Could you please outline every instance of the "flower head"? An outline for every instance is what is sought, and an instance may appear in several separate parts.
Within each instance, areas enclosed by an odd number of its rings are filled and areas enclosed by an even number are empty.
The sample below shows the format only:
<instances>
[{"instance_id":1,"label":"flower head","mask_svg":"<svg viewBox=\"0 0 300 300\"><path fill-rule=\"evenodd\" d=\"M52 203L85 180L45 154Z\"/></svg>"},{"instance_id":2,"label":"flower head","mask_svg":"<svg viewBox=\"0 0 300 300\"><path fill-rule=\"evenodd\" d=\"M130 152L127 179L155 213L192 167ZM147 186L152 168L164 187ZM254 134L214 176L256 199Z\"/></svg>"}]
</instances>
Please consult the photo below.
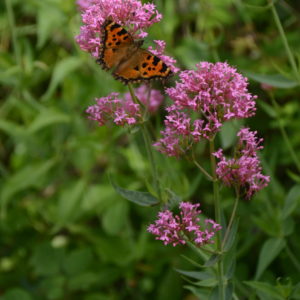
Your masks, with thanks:
<instances>
[{"instance_id":1,"label":"flower head","mask_svg":"<svg viewBox=\"0 0 300 300\"><path fill-rule=\"evenodd\" d=\"M113 121L117 125L121 126L130 125L134 125L139 124L142 120L142 109L139 104L133 102L130 93L127 93L123 96L118 93L112 93L106 97L96 98L96 104L89 107L86 111L89 115L89 119L97 121L100 126L106 125L109 121ZM159 107L162 103L163 99L163 95L158 90L152 89L148 89L147 85L143 85L136 89L135 88L135 93L139 100L147 107L148 111L152 113L156 112Z\"/></svg>"},{"instance_id":2,"label":"flower head","mask_svg":"<svg viewBox=\"0 0 300 300\"><path fill-rule=\"evenodd\" d=\"M119 98L119 93L112 93L106 97L96 99L96 104L89 107L86 111L89 115L89 118L98 122L99 126L102 126L111 121L120 126L129 125L133 125L137 123L141 120L141 113L139 105L134 103L131 101L125 101Z\"/></svg>"},{"instance_id":3,"label":"flower head","mask_svg":"<svg viewBox=\"0 0 300 300\"><path fill-rule=\"evenodd\" d=\"M237 119L250 117L255 114L255 102L256 96L251 95L247 89L247 79L237 72L235 68L231 67L226 63L214 63L203 62L196 65L197 70L188 70L180 73L180 81L176 83L175 87L166 89L167 93L174 102L171 106L167 108L167 114L165 122L166 129L161 133L164 137L155 144L158 150L169 155L177 154L176 156L183 154L195 143L199 142L201 138L210 139L219 131L225 121L235 118ZM172 140L171 135L175 138L179 140L181 151L168 151L169 146L166 143L167 140Z\"/></svg>"},{"instance_id":4,"label":"flower head","mask_svg":"<svg viewBox=\"0 0 300 300\"><path fill-rule=\"evenodd\" d=\"M89 52L95 57L98 57L100 52L101 44L100 34L101 26L107 18L110 18L117 23L123 26L136 38L143 38L148 35L144 30L153 24L160 21L162 17L158 12L154 4L150 3L141 4L143 2L136 0L92 0L80 1L76 2L82 10L82 20L84 24L81 28L80 34L75 38L82 50Z\"/></svg>"},{"instance_id":5,"label":"flower head","mask_svg":"<svg viewBox=\"0 0 300 300\"><path fill-rule=\"evenodd\" d=\"M264 147L261 144L263 140L256 137L257 132L250 131L249 128L244 128L239 131L237 135L239 138L236 149L234 158L226 159L221 148L213 155L219 160L216 171L218 178L222 180L225 185L230 186L234 186L245 191L245 197L249 199L258 191L267 186L270 180L270 176L266 176L261 173L262 169L259 158L256 152Z\"/></svg>"},{"instance_id":6,"label":"flower head","mask_svg":"<svg viewBox=\"0 0 300 300\"><path fill-rule=\"evenodd\" d=\"M154 224L149 225L148 230L151 233L157 236L156 239L163 241L165 245L170 244L174 246L181 244L185 244L187 239L188 239L199 245L202 245L213 242L211 240L215 234L215 232L221 229L221 226L210 219L206 219L204 222L204 227L199 225L200 220L199 216L201 212L198 208L199 208L200 204L192 204L188 202L181 202L179 206L180 211L179 215L174 216L172 212L168 210L163 211L158 213L158 218Z\"/></svg>"}]
</instances>

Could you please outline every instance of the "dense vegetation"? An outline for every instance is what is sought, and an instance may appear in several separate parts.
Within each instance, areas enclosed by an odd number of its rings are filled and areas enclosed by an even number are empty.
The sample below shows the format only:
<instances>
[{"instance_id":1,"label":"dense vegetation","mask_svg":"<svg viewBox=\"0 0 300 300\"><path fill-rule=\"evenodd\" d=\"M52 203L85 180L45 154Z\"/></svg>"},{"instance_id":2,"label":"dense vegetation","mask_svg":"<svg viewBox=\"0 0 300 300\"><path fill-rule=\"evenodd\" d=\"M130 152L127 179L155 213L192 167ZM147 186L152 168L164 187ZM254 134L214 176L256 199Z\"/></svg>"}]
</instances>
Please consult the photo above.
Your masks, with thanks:
<instances>
[{"instance_id":1,"label":"dense vegetation","mask_svg":"<svg viewBox=\"0 0 300 300\"><path fill-rule=\"evenodd\" d=\"M89 54L80 50L74 38L79 32L81 24L80 12L73 0L8 0L0 2L0 83L0 158L0 300L56 299L82 299L86 300L117 299L192 299L203 294L202 289L189 283L196 279L190 273L185 276L175 270L196 270L184 256L198 260L196 252L186 247L164 246L145 230L156 217L159 207L141 207L122 198L112 187L111 180L128 190L151 191L151 171L140 131L131 131L115 126L98 127L96 123L87 119L85 110L95 99L113 92L127 92L126 87L100 68ZM175 57L181 69L193 68L200 61L226 61L250 80L250 93L258 95L256 116L238 123L249 126L264 138L264 149L260 152L264 173L271 176L270 184L251 199L241 201L238 208L239 226L234 255L236 259L234 282L237 299L300 299L300 239L299 235L300 197L300 103L299 99L300 69L300 2L294 1L274 0L278 15L274 14L273 2L264 0L165 0L156 2L157 8L163 15L163 20L151 27L144 45L151 46L152 40L163 39L167 44L167 53ZM212 186L191 162L181 159L169 158L155 151L155 157L161 181L173 197L200 203L206 215L213 217ZM218 144L227 149L235 142L236 123L228 123L222 130ZM221 203L227 218L234 200L231 189L223 188L221 192ZM198 160L209 169L205 142L198 150ZM160 113L151 119L158 133L165 113L162 107ZM172 86L176 77L166 84ZM157 82L156 87L162 89L162 85Z\"/></svg>"}]
</instances>

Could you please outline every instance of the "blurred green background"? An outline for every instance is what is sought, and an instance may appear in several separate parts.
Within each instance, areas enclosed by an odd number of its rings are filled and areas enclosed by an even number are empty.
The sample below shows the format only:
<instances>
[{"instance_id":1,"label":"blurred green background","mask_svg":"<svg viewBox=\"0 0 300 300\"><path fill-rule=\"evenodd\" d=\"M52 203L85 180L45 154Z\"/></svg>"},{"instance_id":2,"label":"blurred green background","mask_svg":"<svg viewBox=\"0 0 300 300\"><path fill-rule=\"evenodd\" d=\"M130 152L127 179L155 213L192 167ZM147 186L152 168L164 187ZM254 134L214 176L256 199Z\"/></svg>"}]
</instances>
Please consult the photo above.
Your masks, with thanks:
<instances>
[{"instance_id":1,"label":"blurred green background","mask_svg":"<svg viewBox=\"0 0 300 300\"><path fill-rule=\"evenodd\" d=\"M101 69L88 54L80 50L74 39L81 26L80 13L73 0L6 0L0 2L0 189L0 300L59 299L103 300L108 299L196 299L187 283L174 269L195 269L180 255L195 256L190 250L163 245L146 232L147 225L154 220L158 209L139 207L120 197L112 188L108 178L109 173L119 185L132 190L147 190L150 172L139 131L128 136L128 131L113 126L101 127L86 118L85 109L94 102L94 98L104 96L113 91L125 92L126 88ZM266 1L262 0L165 0L155 2L164 19L151 28L145 43L148 47L153 39L164 39L167 43L167 53L175 57L181 69L192 68L199 61L226 61L250 78L250 91L258 95L256 116L243 123L258 131L264 139L265 148L261 153L265 174L272 176L270 185L249 202L243 201L239 207L240 225L236 251L236 291L241 299L299 299L300 261L299 210L300 192L300 168L281 134L284 127L296 155L300 159L300 116L299 81L290 66L286 50ZM156 157L164 186L184 200L200 201L204 212L213 217L211 186L199 173L191 163L165 157L157 152ZM278 0L275 5L297 64L300 57L300 2ZM225 148L232 146L237 128L235 123L224 126L218 143ZM222 204L227 216L233 202L233 194L225 187L222 191ZM198 161L208 166L207 153L204 146L198 148ZM153 124L162 123L163 108L160 115L152 120ZM271 90L261 87L262 83L273 86ZM278 298L273 298L265 293L268 289ZM201 292L194 289L194 293L201 299ZM272 98L279 103L277 109Z\"/></svg>"}]
</instances>

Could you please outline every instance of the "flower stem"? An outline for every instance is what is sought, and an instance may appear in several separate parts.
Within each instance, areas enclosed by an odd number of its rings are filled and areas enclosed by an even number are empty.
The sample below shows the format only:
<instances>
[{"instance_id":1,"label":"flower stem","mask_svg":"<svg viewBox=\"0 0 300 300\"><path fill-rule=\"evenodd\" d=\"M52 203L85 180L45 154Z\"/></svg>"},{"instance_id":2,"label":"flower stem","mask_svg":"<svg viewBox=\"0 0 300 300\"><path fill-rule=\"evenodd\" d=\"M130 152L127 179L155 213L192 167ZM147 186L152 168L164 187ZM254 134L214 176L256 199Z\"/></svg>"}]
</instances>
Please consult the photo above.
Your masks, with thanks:
<instances>
[{"instance_id":1,"label":"flower stem","mask_svg":"<svg viewBox=\"0 0 300 300\"><path fill-rule=\"evenodd\" d=\"M194 152L192 150L192 160L193 162L197 167L208 179L208 180L213 181L213 179L211 175L199 164L195 158Z\"/></svg>"},{"instance_id":2,"label":"flower stem","mask_svg":"<svg viewBox=\"0 0 300 300\"><path fill-rule=\"evenodd\" d=\"M278 104L275 99L274 95L270 92L269 94L274 108L276 112L276 116L278 121L280 131L287 147L287 148L289 151L299 172L300 172L300 162L298 157L295 152L287 134L281 119L280 116L280 110L281 110Z\"/></svg>"},{"instance_id":3,"label":"flower stem","mask_svg":"<svg viewBox=\"0 0 300 300\"><path fill-rule=\"evenodd\" d=\"M214 204L215 212L215 218L217 223L221 225L221 210L219 196L219 185L216 173L216 159L214 155L212 154L215 152L214 145L214 139L213 139L209 141L210 149L210 157L213 181ZM223 279L224 277L224 268L223 261L222 257L221 257L218 262L218 270L219 294L219 300L224 300L225 298L225 287ZM217 231L217 248L220 253L222 253L222 246L221 239L222 241L221 231Z\"/></svg>"},{"instance_id":4,"label":"flower stem","mask_svg":"<svg viewBox=\"0 0 300 300\"><path fill-rule=\"evenodd\" d=\"M158 178L158 174L155 162L154 155L151 143L151 140L147 126L143 122L141 125L141 130L143 135L145 146L147 152L148 160L149 160L152 174L153 182L157 195L161 203L163 201L162 196L160 185ZM134 92L133 88L131 84L128 84L130 94L134 103L139 103L139 101L135 95Z\"/></svg>"},{"instance_id":5,"label":"flower stem","mask_svg":"<svg viewBox=\"0 0 300 300\"><path fill-rule=\"evenodd\" d=\"M239 199L239 192L237 189L236 194L236 196L232 212L231 214L229 223L225 233L224 238L222 242L222 249L223 249L227 241L230 231L231 230L234 219L235 218L238 205Z\"/></svg>"},{"instance_id":6,"label":"flower stem","mask_svg":"<svg viewBox=\"0 0 300 300\"><path fill-rule=\"evenodd\" d=\"M289 61L293 71L295 77L298 81L300 84L300 76L295 59L293 55L287 40L284 30L279 17L277 13L276 9L272 0L268 0L272 14L278 30L279 32L286 51Z\"/></svg>"}]
</instances>

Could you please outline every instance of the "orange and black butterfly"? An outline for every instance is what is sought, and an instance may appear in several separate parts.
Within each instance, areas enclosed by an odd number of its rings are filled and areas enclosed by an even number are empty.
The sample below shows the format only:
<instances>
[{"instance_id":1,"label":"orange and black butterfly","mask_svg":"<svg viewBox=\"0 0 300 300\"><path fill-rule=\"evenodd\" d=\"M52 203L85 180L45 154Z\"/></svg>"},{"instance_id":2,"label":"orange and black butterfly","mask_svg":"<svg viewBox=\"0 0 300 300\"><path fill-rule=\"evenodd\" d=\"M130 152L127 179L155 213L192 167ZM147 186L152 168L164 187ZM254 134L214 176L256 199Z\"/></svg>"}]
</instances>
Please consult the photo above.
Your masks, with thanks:
<instances>
[{"instance_id":1,"label":"orange and black butterfly","mask_svg":"<svg viewBox=\"0 0 300 300\"><path fill-rule=\"evenodd\" d=\"M151 80L154 79L165 79L173 73L170 69L161 59L145 49L140 48L143 42L144 41L135 41L129 32L124 28L110 19L107 19L101 27L101 32L102 46L99 57L96 61L106 70L113 69L113 75L116 79L121 81L125 84Z\"/></svg>"}]
</instances>

